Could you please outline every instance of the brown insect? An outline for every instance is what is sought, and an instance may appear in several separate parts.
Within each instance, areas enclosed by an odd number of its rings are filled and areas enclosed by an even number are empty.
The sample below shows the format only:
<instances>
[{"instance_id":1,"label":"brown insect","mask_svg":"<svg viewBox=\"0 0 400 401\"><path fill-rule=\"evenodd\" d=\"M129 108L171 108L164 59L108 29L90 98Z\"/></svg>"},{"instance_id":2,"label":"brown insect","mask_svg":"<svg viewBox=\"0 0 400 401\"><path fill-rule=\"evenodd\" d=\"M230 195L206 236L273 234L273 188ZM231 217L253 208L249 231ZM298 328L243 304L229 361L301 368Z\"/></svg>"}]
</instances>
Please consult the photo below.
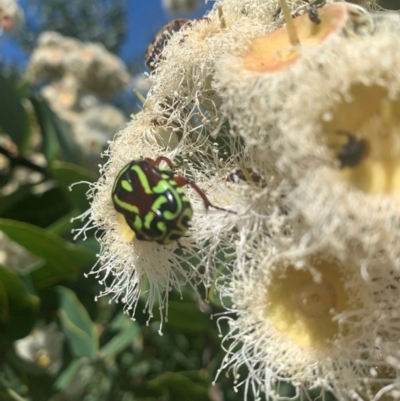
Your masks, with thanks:
<instances>
[{"instance_id":1,"label":"brown insect","mask_svg":"<svg viewBox=\"0 0 400 401\"><path fill-rule=\"evenodd\" d=\"M365 157L368 156L370 150L370 146L369 142L365 139L357 139L354 134L346 131L336 131L340 134L346 135L348 139L347 143L345 145L341 150L337 156L340 163L340 168L350 167L354 167L358 166Z\"/></svg>"},{"instance_id":2,"label":"brown insect","mask_svg":"<svg viewBox=\"0 0 400 401\"><path fill-rule=\"evenodd\" d=\"M318 25L321 23L321 18L320 20L317 7L315 4L311 4L308 10L308 14L310 21Z\"/></svg>"},{"instance_id":3,"label":"brown insect","mask_svg":"<svg viewBox=\"0 0 400 401\"><path fill-rule=\"evenodd\" d=\"M180 31L183 27L191 25L191 21L186 19L174 19L160 29L152 43L149 45L145 55L145 63L150 70L150 71L154 71L157 67L161 57L164 49L170 39L176 32Z\"/></svg>"},{"instance_id":4,"label":"brown insect","mask_svg":"<svg viewBox=\"0 0 400 401\"><path fill-rule=\"evenodd\" d=\"M250 168L247 168L243 169L239 169L235 171L235 172L228 175L227 180L228 182L237 183L241 181L250 181L256 183L260 182L261 178L258 174L257 174Z\"/></svg>"}]
</instances>

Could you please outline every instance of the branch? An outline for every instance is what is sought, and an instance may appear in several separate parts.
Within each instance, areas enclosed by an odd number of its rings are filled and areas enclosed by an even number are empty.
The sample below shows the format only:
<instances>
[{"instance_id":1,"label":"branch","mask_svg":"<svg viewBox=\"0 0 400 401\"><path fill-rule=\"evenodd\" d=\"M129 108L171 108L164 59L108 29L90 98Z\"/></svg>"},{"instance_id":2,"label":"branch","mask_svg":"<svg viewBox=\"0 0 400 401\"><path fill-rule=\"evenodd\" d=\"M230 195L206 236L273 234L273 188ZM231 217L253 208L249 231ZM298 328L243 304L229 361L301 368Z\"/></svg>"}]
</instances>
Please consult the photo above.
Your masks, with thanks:
<instances>
[{"instance_id":1,"label":"branch","mask_svg":"<svg viewBox=\"0 0 400 401\"><path fill-rule=\"evenodd\" d=\"M8 158L13 165L18 165L23 166L29 169L40 173L47 177L49 177L50 176L46 168L40 166L21 156L16 155L1 146L0 147L0 154L2 154Z\"/></svg>"}]
</instances>

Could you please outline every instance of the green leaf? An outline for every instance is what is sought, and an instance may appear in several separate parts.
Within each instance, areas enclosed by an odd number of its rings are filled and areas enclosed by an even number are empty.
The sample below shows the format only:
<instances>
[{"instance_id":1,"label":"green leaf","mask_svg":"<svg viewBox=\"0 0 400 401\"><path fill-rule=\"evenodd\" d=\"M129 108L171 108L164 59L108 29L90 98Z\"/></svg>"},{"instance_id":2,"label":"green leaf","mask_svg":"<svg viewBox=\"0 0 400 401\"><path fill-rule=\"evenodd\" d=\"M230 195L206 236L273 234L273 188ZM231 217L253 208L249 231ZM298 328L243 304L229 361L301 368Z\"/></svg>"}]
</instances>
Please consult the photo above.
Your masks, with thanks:
<instances>
[{"instance_id":1,"label":"green leaf","mask_svg":"<svg viewBox=\"0 0 400 401\"><path fill-rule=\"evenodd\" d=\"M93 237L89 237L84 240L76 241L76 245L77 243L79 246L84 248L89 251L93 254L96 255L100 253L101 249L100 245L98 241L98 240Z\"/></svg>"},{"instance_id":2,"label":"green leaf","mask_svg":"<svg viewBox=\"0 0 400 401\"><path fill-rule=\"evenodd\" d=\"M82 212L86 210L90 207L86 194L89 188L88 183L92 183L96 181L98 177L90 171L71 163L63 162L54 162L52 168L52 172L54 176L58 181L67 198L68 198L73 206ZM74 185L71 191L70 189L70 185L78 183L78 185Z\"/></svg>"},{"instance_id":3,"label":"green leaf","mask_svg":"<svg viewBox=\"0 0 400 401\"><path fill-rule=\"evenodd\" d=\"M36 288L43 288L43 281L54 284L54 280L49 280L49 278L76 279L82 271L87 269L95 263L96 257L89 251L82 247L67 242L50 231L22 222L4 219L0 219L0 230L6 233L9 237L32 253L42 258L46 261L45 266L38 270L32 273L32 279Z\"/></svg>"},{"instance_id":4,"label":"green leaf","mask_svg":"<svg viewBox=\"0 0 400 401\"><path fill-rule=\"evenodd\" d=\"M0 219L0 229L4 232L13 240L34 254L44 259L49 263L58 265L62 270L64 269L73 273L75 269L77 271L79 269L75 266L67 248L67 243L57 236L41 228L25 223L17 221L4 219Z\"/></svg>"},{"instance_id":5,"label":"green leaf","mask_svg":"<svg viewBox=\"0 0 400 401\"><path fill-rule=\"evenodd\" d=\"M68 342L73 355L76 357L86 357L93 361L96 358L98 349L98 337L97 337L94 324L91 320L86 310L72 291L64 287L59 286L57 289L59 296L59 310L58 314L60 319L62 330Z\"/></svg>"},{"instance_id":6,"label":"green leaf","mask_svg":"<svg viewBox=\"0 0 400 401\"><path fill-rule=\"evenodd\" d=\"M170 300L168 304L168 319L167 326L172 328L179 332L188 334L191 333L200 333L206 331L213 331L214 326L209 316L199 310L196 304L187 302ZM158 311L154 311L155 318L158 318Z\"/></svg>"},{"instance_id":7,"label":"green leaf","mask_svg":"<svg viewBox=\"0 0 400 401\"><path fill-rule=\"evenodd\" d=\"M6 358L4 358L2 362L2 366L0 376L0 388L5 389L12 389L15 393L20 394L26 394L26 381L24 381L27 375L21 374L20 365L21 360L16 356L15 352L12 351L7 353ZM7 401L11 401L11 399L6 398ZM42 376L45 372L42 369ZM3 401L3 398L0 398ZM24 373L26 372L24 369Z\"/></svg>"},{"instance_id":8,"label":"green leaf","mask_svg":"<svg viewBox=\"0 0 400 401\"><path fill-rule=\"evenodd\" d=\"M59 118L51 109L47 103L42 97L37 96L30 99L34 107L42 133L43 139L43 150L46 157L49 162L53 160L60 150L61 151L66 160L73 163L81 164L82 158L81 150L77 143L74 140L73 134L68 124Z\"/></svg>"},{"instance_id":9,"label":"green leaf","mask_svg":"<svg viewBox=\"0 0 400 401\"><path fill-rule=\"evenodd\" d=\"M70 234L72 229L80 227L82 225L81 222L76 221L71 223L71 219L79 215L80 211L76 209L73 209L73 210L69 212L63 216L59 219L53 222L53 223L46 227L46 229L58 235L63 236L67 234Z\"/></svg>"},{"instance_id":10,"label":"green leaf","mask_svg":"<svg viewBox=\"0 0 400 401\"><path fill-rule=\"evenodd\" d=\"M71 382L75 377L78 371L82 365L82 360L80 359L76 359L71 362L67 367L59 376L54 385L58 390L65 390L71 383Z\"/></svg>"},{"instance_id":11,"label":"green leaf","mask_svg":"<svg viewBox=\"0 0 400 401\"><path fill-rule=\"evenodd\" d=\"M132 321L127 315L122 312L120 312L120 313L116 315L112 321L108 324L108 329L112 331L118 331L122 330L128 326L129 326Z\"/></svg>"},{"instance_id":12,"label":"green leaf","mask_svg":"<svg viewBox=\"0 0 400 401\"><path fill-rule=\"evenodd\" d=\"M27 98L30 90L31 90L31 84L27 81L29 80L18 80L15 84L15 89L20 99Z\"/></svg>"},{"instance_id":13,"label":"green leaf","mask_svg":"<svg viewBox=\"0 0 400 401\"><path fill-rule=\"evenodd\" d=\"M22 397L13 390L12 389L8 389L6 390L8 394L11 398L12 400L17 401L28 401L28 399Z\"/></svg>"},{"instance_id":14,"label":"green leaf","mask_svg":"<svg viewBox=\"0 0 400 401\"><path fill-rule=\"evenodd\" d=\"M102 348L100 351L100 355L102 358L106 358L110 356L113 356L119 353L132 343L133 339L140 333L140 327L138 323L131 321L127 316L126 318L125 327L106 344Z\"/></svg>"},{"instance_id":15,"label":"green leaf","mask_svg":"<svg viewBox=\"0 0 400 401\"><path fill-rule=\"evenodd\" d=\"M2 340L12 341L24 337L29 334L34 324L39 302L38 298L30 294L27 288L19 276L14 272L4 266L0 265L0 336Z\"/></svg>"},{"instance_id":16,"label":"green leaf","mask_svg":"<svg viewBox=\"0 0 400 401\"><path fill-rule=\"evenodd\" d=\"M175 400L207 401L211 400L208 395L208 383L204 383L204 385L198 384L186 377L182 374L173 372L167 372L147 382L146 383L146 387L150 390L157 390L163 393L168 390L168 399Z\"/></svg>"},{"instance_id":17,"label":"green leaf","mask_svg":"<svg viewBox=\"0 0 400 401\"><path fill-rule=\"evenodd\" d=\"M70 204L59 187L53 187L44 191L40 189L40 183L32 187L31 191L27 194L22 193L21 196L16 195L14 204L11 203L12 199L9 200L6 210L2 211L0 206L0 218L12 219L26 222L43 227L47 226L57 219L66 214L70 209Z\"/></svg>"},{"instance_id":18,"label":"green leaf","mask_svg":"<svg viewBox=\"0 0 400 401\"><path fill-rule=\"evenodd\" d=\"M41 97L31 97L30 100L35 111L36 117L41 130L42 138L42 149L48 163L50 164L60 152L60 146L58 142L56 131L51 118L51 111Z\"/></svg>"},{"instance_id":19,"label":"green leaf","mask_svg":"<svg viewBox=\"0 0 400 401\"><path fill-rule=\"evenodd\" d=\"M24 184L26 185L21 185L17 190L13 192L9 195L1 197L0 208L0 215L4 215L9 209L13 208L16 204L17 203L22 201L31 193L32 185L30 184Z\"/></svg>"},{"instance_id":20,"label":"green leaf","mask_svg":"<svg viewBox=\"0 0 400 401\"><path fill-rule=\"evenodd\" d=\"M18 147L19 150L23 147L28 137L29 131L29 122L27 114L14 87L2 76L0 74L0 125L4 132L8 134Z\"/></svg>"},{"instance_id":21,"label":"green leaf","mask_svg":"<svg viewBox=\"0 0 400 401\"><path fill-rule=\"evenodd\" d=\"M66 160L73 163L81 164L83 159L80 147L75 141L72 131L69 125L64 121L59 118L56 114L52 112L52 120L60 147L63 154Z\"/></svg>"}]
</instances>

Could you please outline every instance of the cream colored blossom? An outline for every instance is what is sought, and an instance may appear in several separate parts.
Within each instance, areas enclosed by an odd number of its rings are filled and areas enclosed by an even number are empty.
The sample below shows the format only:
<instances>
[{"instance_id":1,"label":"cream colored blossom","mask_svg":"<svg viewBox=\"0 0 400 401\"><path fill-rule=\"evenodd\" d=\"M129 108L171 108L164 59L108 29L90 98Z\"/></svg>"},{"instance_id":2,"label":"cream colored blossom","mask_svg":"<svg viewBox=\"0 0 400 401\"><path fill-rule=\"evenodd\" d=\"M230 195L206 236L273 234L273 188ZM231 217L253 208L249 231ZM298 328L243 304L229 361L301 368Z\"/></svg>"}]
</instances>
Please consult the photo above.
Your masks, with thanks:
<instances>
[{"instance_id":1,"label":"cream colored blossom","mask_svg":"<svg viewBox=\"0 0 400 401\"><path fill-rule=\"evenodd\" d=\"M24 14L22 9L18 5L17 0L0 0L0 35L4 29L5 32L11 32L21 28L24 22Z\"/></svg>"},{"instance_id":2,"label":"cream colored blossom","mask_svg":"<svg viewBox=\"0 0 400 401\"><path fill-rule=\"evenodd\" d=\"M355 241L373 253L384 252L398 270L400 266L398 219L399 182L398 178L399 132L399 92L400 86L398 40L400 31L396 24L397 18L389 15L376 20L376 32L371 36L361 37L356 40L344 41L340 48L326 48L327 54L321 62L323 67L303 78L297 95L289 98L280 117L279 132L274 143L274 149L278 155L277 165L293 186L293 190L288 196L288 204L303 215L314 236L327 238L340 254L345 254L353 250L347 245ZM357 165L340 167L339 156L349 142L349 133L359 141L364 141L368 149Z\"/></svg>"},{"instance_id":3,"label":"cream colored blossom","mask_svg":"<svg viewBox=\"0 0 400 401\"><path fill-rule=\"evenodd\" d=\"M207 18L194 22L173 35L164 50L159 64L150 77L152 85L142 111L111 142L100 180L92 186L89 220L81 231L91 228L102 229L100 262L90 272L107 286L102 293L124 303L126 312L133 315L144 283L148 285L146 310L150 313L156 303L162 311L166 307L170 290L203 283L207 288L219 277L217 286L226 302L229 316L229 333L225 338L227 354L222 367L232 370L236 382L258 396L278 398L279 381L292 382L299 391L319 386L332 391L340 399L375 400L385 397L396 399L399 390L398 325L398 272L399 268L397 195L399 50L398 16L369 13L358 5L343 3L329 4L320 10L321 27L310 19L303 1L289 2L291 13L300 16L294 21L301 44L289 40L276 1L219 1ZM179 164L174 173L194 180L213 204L226 210L205 209L203 202L193 189L184 188L195 211L188 232L178 243L166 245L138 240L112 205L111 192L118 173L126 164L140 156L154 158L164 156ZM340 155L353 137L371 147L354 166ZM248 376L238 377L243 365L249 370ZM369 156L370 167L364 165L364 156ZM359 176L370 179L366 184Z\"/></svg>"},{"instance_id":4,"label":"cream colored blossom","mask_svg":"<svg viewBox=\"0 0 400 401\"><path fill-rule=\"evenodd\" d=\"M216 249L218 245L218 230L222 237L225 232L232 230L232 215L225 212L211 209L206 211L203 202L194 191L188 191L195 214L188 237L181 238L180 243L183 249L179 250L178 244L164 245L134 239L134 234L127 226L123 217L116 212L111 201L111 193L116 175L128 162L141 156L155 159L160 153L173 159L174 153L168 152L157 141L157 133L161 130L154 122L154 115L142 112L135 116L133 124L120 133L109 149L110 160L103 168L103 178L92 188L93 196L91 211L91 224L106 231L99 240L102 246L99 263L92 271L103 282L109 275L113 283L103 291L102 295L112 294L115 299L125 303L125 310L133 315L144 278L150 286L146 309L151 313L155 301L159 302L161 310L167 303L169 291L173 288L179 289L186 284L193 285L200 280L208 286L215 269L214 262L208 253L204 255L201 250L206 241L211 242L208 246ZM184 162L184 169L191 172L199 185L205 186L208 195L214 204L225 207L232 204L232 195L225 189L219 188L205 177L204 172L192 170L190 163ZM177 174L187 175L182 169L178 169ZM202 232L195 232L198 226L202 227ZM212 240L209 232L215 236ZM205 174L211 173L208 169Z\"/></svg>"},{"instance_id":5,"label":"cream colored blossom","mask_svg":"<svg viewBox=\"0 0 400 401\"><path fill-rule=\"evenodd\" d=\"M338 399L377 400L383 395L395 394L392 383L396 376L396 370L389 363L387 356L388 338L398 338L396 318L387 297L388 286L397 286L397 279L387 271L382 271L382 260L377 259L368 266L372 280L368 283L359 272L363 268L350 261L339 261L325 252L292 259L278 256L265 259L247 275L238 275L220 288L225 304L231 305L228 309L232 314L218 320L222 328L227 320L229 331L222 342L227 352L222 368L229 368L237 386L244 386L247 392L251 391L257 396L264 392L266 398L279 399L279 383L292 382L300 393L308 388L319 387L332 391ZM242 377L240 373L244 365L250 373ZM398 291L393 288L392 297L398 297Z\"/></svg>"},{"instance_id":6,"label":"cream colored blossom","mask_svg":"<svg viewBox=\"0 0 400 401\"><path fill-rule=\"evenodd\" d=\"M25 360L35 364L41 368L47 370L53 374L57 372L61 365L62 349L64 336L58 329L54 322L43 328L33 330L27 337L15 341L15 350L18 356Z\"/></svg>"}]
</instances>

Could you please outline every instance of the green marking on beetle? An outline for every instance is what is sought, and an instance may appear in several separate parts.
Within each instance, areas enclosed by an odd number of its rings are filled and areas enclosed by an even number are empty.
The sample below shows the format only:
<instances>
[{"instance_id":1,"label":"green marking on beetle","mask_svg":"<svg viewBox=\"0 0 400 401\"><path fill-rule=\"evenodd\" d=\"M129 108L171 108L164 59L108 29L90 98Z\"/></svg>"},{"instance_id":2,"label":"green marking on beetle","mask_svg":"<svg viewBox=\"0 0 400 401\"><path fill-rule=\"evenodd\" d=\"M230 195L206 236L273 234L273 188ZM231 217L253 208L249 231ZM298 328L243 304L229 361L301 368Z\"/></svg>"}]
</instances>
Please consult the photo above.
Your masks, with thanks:
<instances>
[{"instance_id":1,"label":"green marking on beetle","mask_svg":"<svg viewBox=\"0 0 400 401\"><path fill-rule=\"evenodd\" d=\"M166 211L163 213L163 217L168 220L172 220L176 218L180 214L182 210L182 196L177 193L176 188L171 186L168 182L164 180L160 180L154 188L153 186L153 191L158 194L162 194L168 191L170 191L177 205L176 208L176 212ZM159 209L158 205L157 200L153 203L152 208L154 211Z\"/></svg>"},{"instance_id":2,"label":"green marking on beetle","mask_svg":"<svg viewBox=\"0 0 400 401\"><path fill-rule=\"evenodd\" d=\"M163 236L167 231L167 227L165 223L161 221L160 220L157 224L157 228L162 234Z\"/></svg>"},{"instance_id":3,"label":"green marking on beetle","mask_svg":"<svg viewBox=\"0 0 400 401\"><path fill-rule=\"evenodd\" d=\"M174 213L168 210L164 211L163 216L166 220L173 220L178 216L182 209L183 208L177 208L177 211Z\"/></svg>"},{"instance_id":4,"label":"green marking on beetle","mask_svg":"<svg viewBox=\"0 0 400 401\"><path fill-rule=\"evenodd\" d=\"M143 223L142 222L141 218L140 218L138 214L137 216L136 214L135 219L133 223L133 226L136 230L141 231Z\"/></svg>"},{"instance_id":5,"label":"green marking on beetle","mask_svg":"<svg viewBox=\"0 0 400 401\"><path fill-rule=\"evenodd\" d=\"M116 204L122 208L129 211L134 213L139 214L139 210L137 206L121 201L116 194L115 194L113 198Z\"/></svg>"},{"instance_id":6,"label":"green marking on beetle","mask_svg":"<svg viewBox=\"0 0 400 401\"><path fill-rule=\"evenodd\" d=\"M186 217L188 218L188 221L190 221L193 215L193 212L191 208L186 208L184 212L184 213L181 214L180 218L177 223L177 225L180 231L184 233L187 231L188 227L187 225L183 224L183 218Z\"/></svg>"},{"instance_id":7,"label":"green marking on beetle","mask_svg":"<svg viewBox=\"0 0 400 401\"><path fill-rule=\"evenodd\" d=\"M175 241L176 240L171 239L171 236L175 235L179 237L182 237L186 232L188 228L188 226L183 223L183 217L187 217L189 221L191 219L193 214L192 211L191 207L186 207L182 213L176 221L176 228L172 229L169 229L169 230L168 234L165 239L165 243L171 243Z\"/></svg>"},{"instance_id":8,"label":"green marking on beetle","mask_svg":"<svg viewBox=\"0 0 400 401\"><path fill-rule=\"evenodd\" d=\"M159 209L160 209L163 204L168 202L168 198L163 195L161 195L157 197L157 198L153 203L151 207L151 211L152 209L156 214Z\"/></svg>"},{"instance_id":9,"label":"green marking on beetle","mask_svg":"<svg viewBox=\"0 0 400 401\"><path fill-rule=\"evenodd\" d=\"M148 194L153 194L153 190L151 189L146 176L141 167L140 167L136 165L131 167L131 169L137 173L139 179L145 193Z\"/></svg>"},{"instance_id":10,"label":"green marking on beetle","mask_svg":"<svg viewBox=\"0 0 400 401\"><path fill-rule=\"evenodd\" d=\"M179 194L180 194L184 193L183 189L181 187L177 187L176 190Z\"/></svg>"},{"instance_id":11,"label":"green marking on beetle","mask_svg":"<svg viewBox=\"0 0 400 401\"><path fill-rule=\"evenodd\" d=\"M126 180L122 180L121 183L122 188L129 192L132 192L133 190L133 188L130 183Z\"/></svg>"},{"instance_id":12,"label":"green marking on beetle","mask_svg":"<svg viewBox=\"0 0 400 401\"><path fill-rule=\"evenodd\" d=\"M146 214L144 220L144 226L146 229L150 229L151 223L153 220L155 216L156 215L152 212L150 212Z\"/></svg>"},{"instance_id":13,"label":"green marking on beetle","mask_svg":"<svg viewBox=\"0 0 400 401\"><path fill-rule=\"evenodd\" d=\"M166 179L166 180L170 178L170 175L166 174L161 174L161 178Z\"/></svg>"},{"instance_id":14,"label":"green marking on beetle","mask_svg":"<svg viewBox=\"0 0 400 401\"><path fill-rule=\"evenodd\" d=\"M188 197L186 195L182 195L184 196L181 196L181 198L184 202L185 201L189 202L190 201Z\"/></svg>"},{"instance_id":15,"label":"green marking on beetle","mask_svg":"<svg viewBox=\"0 0 400 401\"><path fill-rule=\"evenodd\" d=\"M153 188L153 192L157 194L162 194L171 189L171 187L168 182L164 180L160 180Z\"/></svg>"},{"instance_id":16,"label":"green marking on beetle","mask_svg":"<svg viewBox=\"0 0 400 401\"><path fill-rule=\"evenodd\" d=\"M182 205L181 196L176 192L176 188L171 186L168 182L164 180L160 180L158 184L154 187L153 188L154 193L161 194L166 193L164 192L170 191L173 197L177 204L176 211L175 213L174 213L167 211L164 217L170 220L174 219L181 211L182 209Z\"/></svg>"},{"instance_id":17,"label":"green marking on beetle","mask_svg":"<svg viewBox=\"0 0 400 401\"><path fill-rule=\"evenodd\" d=\"M115 180L114 183L112 191L112 193L114 193L118 184L119 184L119 180L124 173L128 170L130 166L128 165L126 166L120 171Z\"/></svg>"}]
</instances>

